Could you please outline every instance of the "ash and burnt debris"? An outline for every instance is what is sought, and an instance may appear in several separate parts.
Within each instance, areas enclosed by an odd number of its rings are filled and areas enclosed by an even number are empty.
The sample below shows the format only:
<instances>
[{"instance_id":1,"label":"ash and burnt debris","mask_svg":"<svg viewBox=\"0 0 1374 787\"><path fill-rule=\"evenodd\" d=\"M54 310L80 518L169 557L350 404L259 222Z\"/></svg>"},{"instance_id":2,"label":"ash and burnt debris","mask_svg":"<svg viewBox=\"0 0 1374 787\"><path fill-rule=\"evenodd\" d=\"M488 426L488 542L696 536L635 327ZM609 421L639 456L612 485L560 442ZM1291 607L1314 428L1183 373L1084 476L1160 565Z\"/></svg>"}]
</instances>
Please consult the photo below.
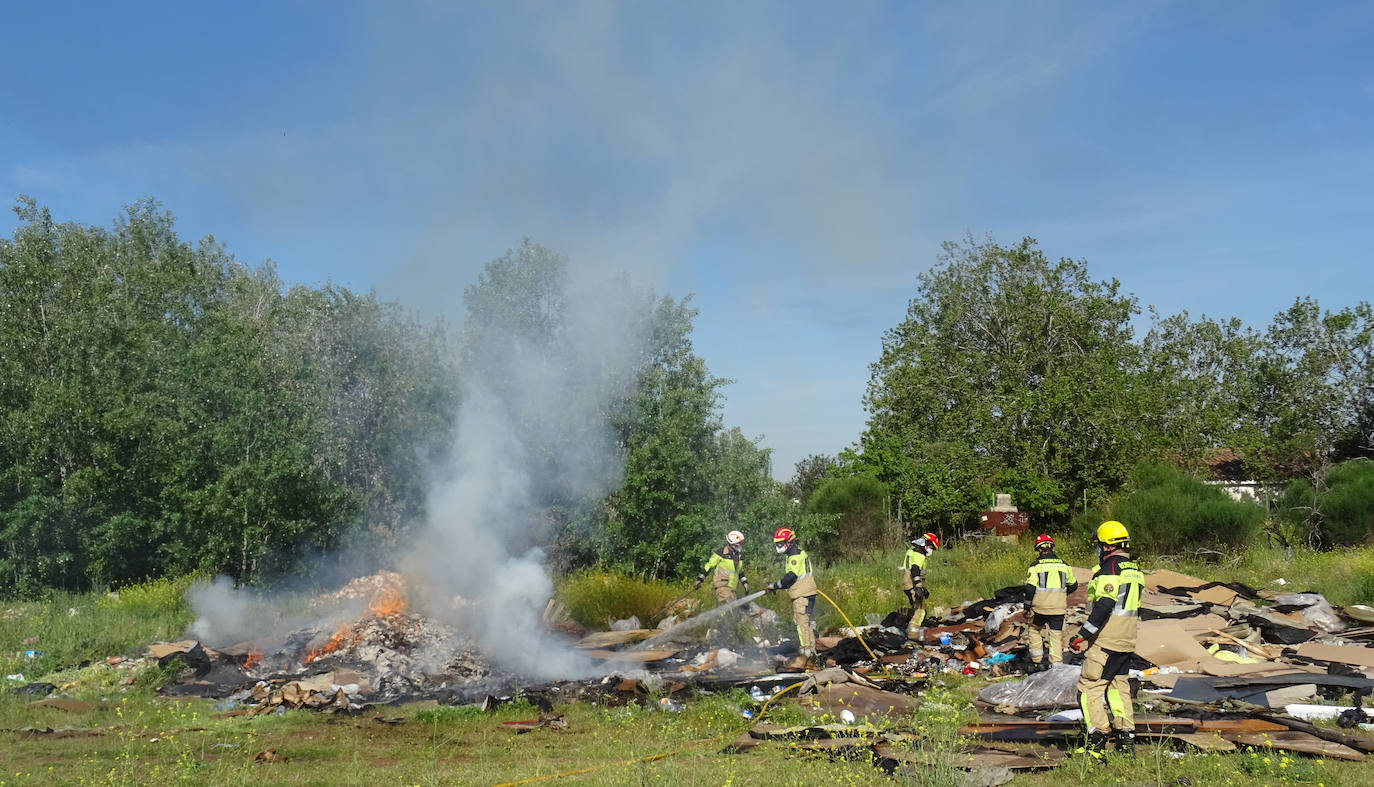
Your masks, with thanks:
<instances>
[{"instance_id":1,"label":"ash and burnt debris","mask_svg":"<svg viewBox=\"0 0 1374 787\"><path fill-rule=\"evenodd\" d=\"M163 664L179 658L186 668L180 679L166 690L166 694L216 697L247 705L299 707L340 710L409 699L443 697L457 690L499 682L504 677L473 643L452 625L409 609L406 587L399 573L383 572L354 580L337 591L313 598L306 605L307 615L262 622L262 632L253 639L228 645L190 640L158 648L157 653Z\"/></svg>"}]
</instances>

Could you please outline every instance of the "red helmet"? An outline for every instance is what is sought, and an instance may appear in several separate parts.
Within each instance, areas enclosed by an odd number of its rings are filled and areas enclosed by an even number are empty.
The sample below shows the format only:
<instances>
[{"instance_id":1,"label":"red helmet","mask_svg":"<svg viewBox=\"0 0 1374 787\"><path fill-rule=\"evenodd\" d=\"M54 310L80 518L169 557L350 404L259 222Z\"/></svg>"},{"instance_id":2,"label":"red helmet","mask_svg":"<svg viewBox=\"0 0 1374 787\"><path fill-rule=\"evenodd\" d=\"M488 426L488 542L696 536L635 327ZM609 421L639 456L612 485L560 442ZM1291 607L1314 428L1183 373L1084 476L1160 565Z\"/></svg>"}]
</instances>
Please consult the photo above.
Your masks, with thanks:
<instances>
[{"instance_id":1,"label":"red helmet","mask_svg":"<svg viewBox=\"0 0 1374 787\"><path fill-rule=\"evenodd\" d=\"M1041 534L1036 537L1034 543L1035 549L1052 548L1054 545L1054 540L1049 534Z\"/></svg>"},{"instance_id":2,"label":"red helmet","mask_svg":"<svg viewBox=\"0 0 1374 787\"><path fill-rule=\"evenodd\" d=\"M940 548L940 542L936 534L929 532L925 532L922 537L933 547L936 548Z\"/></svg>"},{"instance_id":3,"label":"red helmet","mask_svg":"<svg viewBox=\"0 0 1374 787\"><path fill-rule=\"evenodd\" d=\"M773 533L773 539L774 543L787 542L794 540L795 536L792 530L786 527L780 527Z\"/></svg>"}]
</instances>

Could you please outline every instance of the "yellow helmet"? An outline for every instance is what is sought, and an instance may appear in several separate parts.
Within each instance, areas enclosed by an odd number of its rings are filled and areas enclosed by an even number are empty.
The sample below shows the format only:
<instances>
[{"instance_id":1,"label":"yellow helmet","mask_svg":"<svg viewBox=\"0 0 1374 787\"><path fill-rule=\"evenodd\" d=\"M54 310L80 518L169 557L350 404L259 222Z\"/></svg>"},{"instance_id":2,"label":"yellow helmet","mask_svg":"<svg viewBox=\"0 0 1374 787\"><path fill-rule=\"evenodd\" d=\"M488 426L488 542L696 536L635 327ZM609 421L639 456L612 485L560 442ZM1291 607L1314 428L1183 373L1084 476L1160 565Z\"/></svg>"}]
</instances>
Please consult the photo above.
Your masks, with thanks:
<instances>
[{"instance_id":1,"label":"yellow helmet","mask_svg":"<svg viewBox=\"0 0 1374 787\"><path fill-rule=\"evenodd\" d=\"M1112 545L1117 545L1124 544L1129 541L1129 534L1125 526L1119 522L1112 519L1101 524L1097 530L1097 540L1102 543Z\"/></svg>"}]
</instances>

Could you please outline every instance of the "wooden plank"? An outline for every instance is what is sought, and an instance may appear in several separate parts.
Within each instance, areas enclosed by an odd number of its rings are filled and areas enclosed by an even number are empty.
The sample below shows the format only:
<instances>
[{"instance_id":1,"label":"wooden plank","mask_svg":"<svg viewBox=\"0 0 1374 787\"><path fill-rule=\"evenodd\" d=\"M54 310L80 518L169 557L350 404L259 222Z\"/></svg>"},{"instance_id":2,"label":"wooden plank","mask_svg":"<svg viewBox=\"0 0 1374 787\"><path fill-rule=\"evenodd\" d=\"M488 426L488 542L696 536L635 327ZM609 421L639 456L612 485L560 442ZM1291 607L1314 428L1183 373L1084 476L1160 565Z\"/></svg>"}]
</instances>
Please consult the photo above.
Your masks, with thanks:
<instances>
[{"instance_id":1,"label":"wooden plank","mask_svg":"<svg viewBox=\"0 0 1374 787\"><path fill-rule=\"evenodd\" d=\"M603 649L588 649L582 651L583 655L596 659L610 661L619 661L637 663L644 663L663 660L672 656L680 651L676 649L648 650L636 651L619 651Z\"/></svg>"},{"instance_id":2,"label":"wooden plank","mask_svg":"<svg viewBox=\"0 0 1374 787\"><path fill-rule=\"evenodd\" d=\"M1203 751L1227 752L1236 750L1236 744L1214 733L1161 733L1145 732L1136 734L1141 738L1149 738L1157 740L1176 740L1187 744Z\"/></svg>"},{"instance_id":3,"label":"wooden plank","mask_svg":"<svg viewBox=\"0 0 1374 787\"><path fill-rule=\"evenodd\" d=\"M660 632L650 629L639 629L637 630L596 632L588 635L575 643L575 647L585 649L593 649L606 648L617 645L621 645L644 640Z\"/></svg>"},{"instance_id":4,"label":"wooden plank","mask_svg":"<svg viewBox=\"0 0 1374 787\"><path fill-rule=\"evenodd\" d=\"M1280 750L1359 762L1365 761L1364 755L1343 744L1321 739L1317 736L1302 732L1287 730L1288 731L1261 733L1230 733L1225 737L1237 743L1259 748Z\"/></svg>"}]
</instances>

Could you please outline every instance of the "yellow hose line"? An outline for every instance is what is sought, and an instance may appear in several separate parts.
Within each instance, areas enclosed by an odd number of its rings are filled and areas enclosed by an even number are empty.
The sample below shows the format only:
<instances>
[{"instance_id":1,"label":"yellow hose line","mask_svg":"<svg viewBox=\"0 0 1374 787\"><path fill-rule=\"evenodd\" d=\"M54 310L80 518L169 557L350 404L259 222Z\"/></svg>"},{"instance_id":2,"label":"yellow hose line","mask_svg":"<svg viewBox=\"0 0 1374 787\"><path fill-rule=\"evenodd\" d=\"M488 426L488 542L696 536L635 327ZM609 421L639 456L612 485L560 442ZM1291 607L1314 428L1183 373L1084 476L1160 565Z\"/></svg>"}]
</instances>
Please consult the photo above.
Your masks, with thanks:
<instances>
[{"instance_id":1,"label":"yellow hose line","mask_svg":"<svg viewBox=\"0 0 1374 787\"><path fill-rule=\"evenodd\" d=\"M888 671L863 638L857 627L848 618L840 607L831 598L818 588L817 592L830 603L839 613L846 623L855 633L855 635L878 667L886 675Z\"/></svg>"},{"instance_id":2,"label":"yellow hose line","mask_svg":"<svg viewBox=\"0 0 1374 787\"><path fill-rule=\"evenodd\" d=\"M575 775L585 774L609 767L651 762L679 754L728 736L721 736L716 738L681 749L639 758L558 773L550 774L497 784L493 787L511 787ZM876 664L881 667L881 662L864 640L858 630L834 601L822 591L817 589L818 593L833 606L849 626ZM790 685L770 696L760 710L757 719L751 721L751 726L762 719L773 700L802 685L804 680ZM887 670L883 666L883 672L887 675Z\"/></svg>"},{"instance_id":3,"label":"yellow hose line","mask_svg":"<svg viewBox=\"0 0 1374 787\"><path fill-rule=\"evenodd\" d=\"M763 705L758 715L758 720L761 721L769 706L773 700L781 696L791 690L800 687L806 681L801 681L790 685L780 691L773 694Z\"/></svg>"}]
</instances>

